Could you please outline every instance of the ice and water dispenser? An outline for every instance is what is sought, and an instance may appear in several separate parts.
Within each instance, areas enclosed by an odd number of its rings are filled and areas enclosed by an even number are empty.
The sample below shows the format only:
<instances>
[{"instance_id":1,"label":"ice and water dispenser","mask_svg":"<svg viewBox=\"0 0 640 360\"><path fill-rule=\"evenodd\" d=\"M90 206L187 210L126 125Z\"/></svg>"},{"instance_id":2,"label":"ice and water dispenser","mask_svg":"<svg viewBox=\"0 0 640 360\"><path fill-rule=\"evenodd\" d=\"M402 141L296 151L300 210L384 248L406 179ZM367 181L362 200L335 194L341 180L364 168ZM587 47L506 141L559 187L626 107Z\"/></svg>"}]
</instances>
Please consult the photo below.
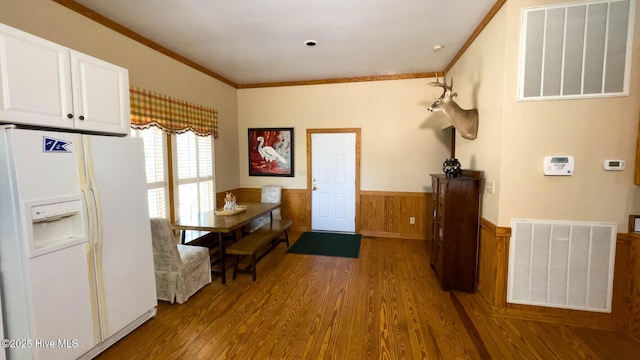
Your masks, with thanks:
<instances>
[{"instance_id":1,"label":"ice and water dispenser","mask_svg":"<svg viewBox=\"0 0 640 360\"><path fill-rule=\"evenodd\" d=\"M72 196L63 198L51 199L29 202L26 205L27 214L31 216L31 221L27 222L29 237L31 257L42 255L53 251L75 245L76 244L88 241L86 225L85 207L81 196Z\"/></svg>"}]
</instances>

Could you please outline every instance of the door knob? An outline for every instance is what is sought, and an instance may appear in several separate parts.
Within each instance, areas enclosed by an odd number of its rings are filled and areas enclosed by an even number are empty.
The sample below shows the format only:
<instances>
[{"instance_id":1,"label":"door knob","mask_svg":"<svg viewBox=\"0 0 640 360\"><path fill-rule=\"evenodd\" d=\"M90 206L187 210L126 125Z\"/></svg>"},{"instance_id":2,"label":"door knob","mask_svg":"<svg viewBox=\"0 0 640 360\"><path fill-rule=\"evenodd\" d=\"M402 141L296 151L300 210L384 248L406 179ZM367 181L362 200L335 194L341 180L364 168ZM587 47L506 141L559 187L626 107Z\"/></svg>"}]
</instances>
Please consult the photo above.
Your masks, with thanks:
<instances>
[{"instance_id":1,"label":"door knob","mask_svg":"<svg viewBox=\"0 0 640 360\"><path fill-rule=\"evenodd\" d=\"M312 187L312 191L316 191L318 189L316 185L314 184Z\"/></svg>"}]
</instances>

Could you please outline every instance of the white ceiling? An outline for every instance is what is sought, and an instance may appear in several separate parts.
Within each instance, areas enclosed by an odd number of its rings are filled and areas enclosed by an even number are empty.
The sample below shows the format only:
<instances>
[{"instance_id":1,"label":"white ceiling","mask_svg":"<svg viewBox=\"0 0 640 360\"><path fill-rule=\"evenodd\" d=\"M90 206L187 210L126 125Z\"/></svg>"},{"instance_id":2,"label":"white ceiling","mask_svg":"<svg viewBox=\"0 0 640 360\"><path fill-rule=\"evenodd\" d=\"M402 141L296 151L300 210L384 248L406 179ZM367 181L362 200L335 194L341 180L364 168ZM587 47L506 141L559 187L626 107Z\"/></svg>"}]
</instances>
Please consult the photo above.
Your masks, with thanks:
<instances>
[{"instance_id":1,"label":"white ceiling","mask_svg":"<svg viewBox=\"0 0 640 360\"><path fill-rule=\"evenodd\" d=\"M497 0L108 0L77 0L75 1L144 37L188 59L236 84L252 84L303 81L435 72L444 70ZM317 46L309 47L304 44L305 40L317 40ZM437 43L445 47L438 52L432 51Z\"/></svg>"}]
</instances>

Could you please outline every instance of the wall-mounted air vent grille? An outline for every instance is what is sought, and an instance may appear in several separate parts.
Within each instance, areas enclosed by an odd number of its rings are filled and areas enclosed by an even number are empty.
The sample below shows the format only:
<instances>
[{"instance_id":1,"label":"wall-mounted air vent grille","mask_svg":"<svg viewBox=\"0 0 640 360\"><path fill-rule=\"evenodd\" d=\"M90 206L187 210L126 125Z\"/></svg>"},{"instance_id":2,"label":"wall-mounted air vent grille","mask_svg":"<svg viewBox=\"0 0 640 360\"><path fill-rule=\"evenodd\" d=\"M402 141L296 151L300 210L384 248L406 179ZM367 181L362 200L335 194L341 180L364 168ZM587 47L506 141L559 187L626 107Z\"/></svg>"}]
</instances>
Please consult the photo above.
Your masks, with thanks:
<instances>
[{"instance_id":1,"label":"wall-mounted air vent grille","mask_svg":"<svg viewBox=\"0 0 640 360\"><path fill-rule=\"evenodd\" d=\"M508 289L507 301L513 303L601 312L611 312L614 263L615 259L616 224L529 220L512 220L512 235L510 243Z\"/></svg>"},{"instance_id":2,"label":"wall-mounted air vent grille","mask_svg":"<svg viewBox=\"0 0 640 360\"><path fill-rule=\"evenodd\" d=\"M635 0L602 0L523 9L520 64L519 95L520 100L537 100L628 95L629 87Z\"/></svg>"}]
</instances>

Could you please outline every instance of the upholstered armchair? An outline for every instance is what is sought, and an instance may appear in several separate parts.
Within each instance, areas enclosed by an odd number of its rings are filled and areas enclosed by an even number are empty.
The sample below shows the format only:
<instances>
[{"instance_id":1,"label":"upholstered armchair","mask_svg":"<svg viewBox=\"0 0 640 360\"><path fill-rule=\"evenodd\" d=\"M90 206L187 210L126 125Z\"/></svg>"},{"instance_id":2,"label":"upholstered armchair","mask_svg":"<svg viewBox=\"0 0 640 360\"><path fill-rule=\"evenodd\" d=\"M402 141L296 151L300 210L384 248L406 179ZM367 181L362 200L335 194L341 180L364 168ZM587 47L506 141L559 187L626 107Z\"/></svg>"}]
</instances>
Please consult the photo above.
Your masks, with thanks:
<instances>
[{"instance_id":1,"label":"upholstered armchair","mask_svg":"<svg viewBox=\"0 0 640 360\"><path fill-rule=\"evenodd\" d=\"M211 268L209 256L209 250L205 247L186 245L179 245L178 235L167 218L151 218L151 226L156 285L157 299L170 302L183 303L200 289L211 282Z\"/></svg>"}]
</instances>

